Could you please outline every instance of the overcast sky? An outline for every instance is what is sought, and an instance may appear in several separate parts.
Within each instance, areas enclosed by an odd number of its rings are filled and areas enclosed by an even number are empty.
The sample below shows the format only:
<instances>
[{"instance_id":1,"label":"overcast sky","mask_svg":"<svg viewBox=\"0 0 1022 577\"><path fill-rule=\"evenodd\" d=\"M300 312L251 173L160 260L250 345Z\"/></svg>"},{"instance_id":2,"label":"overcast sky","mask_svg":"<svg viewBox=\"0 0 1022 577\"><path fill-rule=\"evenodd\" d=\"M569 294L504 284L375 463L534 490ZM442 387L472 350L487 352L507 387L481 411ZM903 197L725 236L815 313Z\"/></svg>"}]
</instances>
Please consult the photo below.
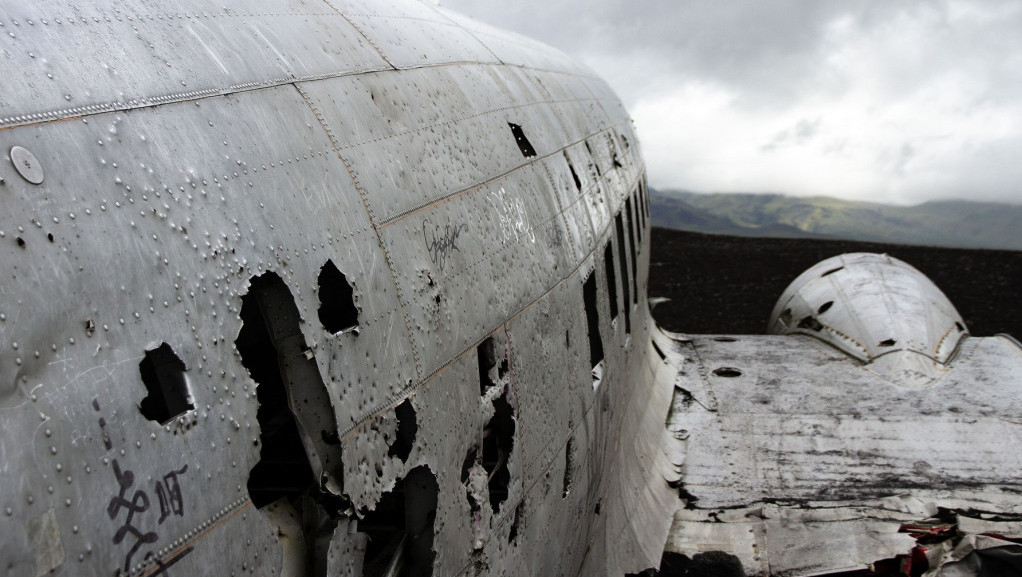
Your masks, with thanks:
<instances>
[{"instance_id":1,"label":"overcast sky","mask_svg":"<svg viewBox=\"0 0 1022 577\"><path fill-rule=\"evenodd\" d=\"M546 42L587 63L613 86L633 117L643 147L652 186L700 191L780 192L797 195L821 195L904 204L939 198L961 198L1022 203L1022 2L1015 0L876 0L440 0L442 6Z\"/></svg>"}]
</instances>

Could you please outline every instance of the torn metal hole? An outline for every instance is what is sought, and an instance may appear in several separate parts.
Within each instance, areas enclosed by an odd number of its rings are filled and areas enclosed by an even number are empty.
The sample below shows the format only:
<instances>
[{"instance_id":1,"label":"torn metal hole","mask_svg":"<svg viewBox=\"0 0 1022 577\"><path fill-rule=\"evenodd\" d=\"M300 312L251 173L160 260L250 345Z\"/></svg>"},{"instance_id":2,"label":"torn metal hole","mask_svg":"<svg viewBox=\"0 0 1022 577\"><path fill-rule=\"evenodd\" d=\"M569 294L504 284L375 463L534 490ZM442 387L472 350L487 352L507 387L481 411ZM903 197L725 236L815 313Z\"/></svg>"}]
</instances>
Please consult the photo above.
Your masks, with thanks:
<instances>
[{"instance_id":1,"label":"torn metal hole","mask_svg":"<svg viewBox=\"0 0 1022 577\"><path fill-rule=\"evenodd\" d=\"M367 533L369 537L363 560L362 575L366 577L380 577L397 575L428 577L432 575L436 553L433 548L436 515L438 503L439 487L435 476L425 465L413 469L402 479L398 479L393 490L383 495L374 510L366 512L357 525L359 532Z\"/></svg>"},{"instance_id":2,"label":"torn metal hole","mask_svg":"<svg viewBox=\"0 0 1022 577\"><path fill-rule=\"evenodd\" d=\"M524 511L524 500L522 500L515 509L513 520L509 533L508 540L509 544L514 542L518 535L518 531L521 524Z\"/></svg>"},{"instance_id":3,"label":"torn metal hole","mask_svg":"<svg viewBox=\"0 0 1022 577\"><path fill-rule=\"evenodd\" d=\"M833 306L834 302L832 301L828 301L824 303L818 308L817 314L822 314L826 312Z\"/></svg>"},{"instance_id":4,"label":"torn metal hole","mask_svg":"<svg viewBox=\"0 0 1022 577\"><path fill-rule=\"evenodd\" d=\"M786 326L790 326L792 319L792 312L790 308L785 308L778 317L780 322Z\"/></svg>"},{"instance_id":5,"label":"torn metal hole","mask_svg":"<svg viewBox=\"0 0 1022 577\"><path fill-rule=\"evenodd\" d=\"M962 323L956 321L955 324L956 329L960 332L964 332L967 330L966 329Z\"/></svg>"},{"instance_id":6,"label":"torn metal hole","mask_svg":"<svg viewBox=\"0 0 1022 577\"><path fill-rule=\"evenodd\" d=\"M395 410L398 421L398 425L395 439L388 451L388 455L399 458L402 462L406 462L413 447L417 432L417 422L415 410L411 403L411 398L404 400Z\"/></svg>"},{"instance_id":7,"label":"torn metal hole","mask_svg":"<svg viewBox=\"0 0 1022 577\"><path fill-rule=\"evenodd\" d=\"M144 357L139 366L142 380L148 392L139 407L143 415L149 420L164 424L194 408L189 391L187 378L184 373L186 369L184 362L177 356L168 344L165 342L155 349L146 351Z\"/></svg>"},{"instance_id":8,"label":"torn metal hole","mask_svg":"<svg viewBox=\"0 0 1022 577\"><path fill-rule=\"evenodd\" d=\"M896 340L892 339L887 339L885 340L880 342L879 345L881 347L891 347L895 346L896 342Z\"/></svg>"},{"instance_id":9,"label":"torn metal hole","mask_svg":"<svg viewBox=\"0 0 1022 577\"><path fill-rule=\"evenodd\" d=\"M484 395L488 388L496 384L496 364L497 364L494 341L493 337L487 337L477 348L477 355L479 375L480 391L480 395Z\"/></svg>"},{"instance_id":10,"label":"torn metal hole","mask_svg":"<svg viewBox=\"0 0 1022 577\"><path fill-rule=\"evenodd\" d=\"M737 342L738 340L739 339L733 337L727 336L719 336L712 339L717 342Z\"/></svg>"},{"instance_id":11,"label":"torn metal hole","mask_svg":"<svg viewBox=\"0 0 1022 577\"><path fill-rule=\"evenodd\" d=\"M358 323L358 310L355 305L353 289L343 273L341 273L331 260L327 260L321 269L318 279L318 292L321 305L318 311L319 318L325 329L331 333L336 333L356 327Z\"/></svg>"},{"instance_id":12,"label":"torn metal hole","mask_svg":"<svg viewBox=\"0 0 1022 577\"><path fill-rule=\"evenodd\" d=\"M488 476L489 499L492 511L497 514L501 504L508 498L508 489L511 477L508 465L514 446L515 423L514 418L514 409L507 400L507 392L501 397L493 401L494 415L485 427L482 454L482 464Z\"/></svg>"},{"instance_id":13,"label":"torn metal hole","mask_svg":"<svg viewBox=\"0 0 1022 577\"><path fill-rule=\"evenodd\" d=\"M731 367L721 367L712 371L713 375L726 378L733 378L741 376L743 374L741 370Z\"/></svg>"},{"instance_id":14,"label":"torn metal hole","mask_svg":"<svg viewBox=\"0 0 1022 577\"><path fill-rule=\"evenodd\" d=\"M823 325L814 317L812 315L802 318L798 324L798 328L812 330L817 332L823 330Z\"/></svg>"},{"instance_id":15,"label":"torn metal hole","mask_svg":"<svg viewBox=\"0 0 1022 577\"><path fill-rule=\"evenodd\" d=\"M248 490L253 503L260 509L284 497L297 498L308 491L322 498L340 494L343 472L336 421L331 401L314 356L306 345L300 327L300 315L293 296L284 281L276 274L268 272L251 280L249 292L242 297L241 315L242 325L235 343L243 364L256 384L256 394L259 404L256 416L260 433L260 458L249 473Z\"/></svg>"},{"instance_id":16,"label":"torn metal hole","mask_svg":"<svg viewBox=\"0 0 1022 577\"><path fill-rule=\"evenodd\" d=\"M508 124L519 147L521 152L525 158L529 158L537 156L535 150L524 133L520 125L508 122Z\"/></svg>"}]
</instances>

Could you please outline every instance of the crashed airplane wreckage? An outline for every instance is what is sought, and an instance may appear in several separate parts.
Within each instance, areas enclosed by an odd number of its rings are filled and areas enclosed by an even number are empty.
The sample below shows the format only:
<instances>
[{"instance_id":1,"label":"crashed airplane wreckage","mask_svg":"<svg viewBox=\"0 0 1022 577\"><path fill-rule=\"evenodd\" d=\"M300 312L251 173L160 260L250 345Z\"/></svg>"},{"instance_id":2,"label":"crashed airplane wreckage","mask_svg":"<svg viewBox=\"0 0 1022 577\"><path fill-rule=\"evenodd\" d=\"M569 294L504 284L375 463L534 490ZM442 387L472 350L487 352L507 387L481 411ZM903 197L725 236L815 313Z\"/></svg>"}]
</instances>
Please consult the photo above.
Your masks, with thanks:
<instances>
[{"instance_id":1,"label":"crashed airplane wreckage","mask_svg":"<svg viewBox=\"0 0 1022 577\"><path fill-rule=\"evenodd\" d=\"M805 274L781 300L769 337L693 337L660 332L648 313L649 227L644 163L626 112L606 84L585 68L548 47L415 1L321 1L153 4L130 0L113 4L7 3L0 11L5 73L0 92L0 196L0 428L0 560L6 575L623 575L658 567L663 555L722 551L752 574L810 574L887 567L914 575L1017 555L1021 508L1018 493L1022 349L1010 337L971 338L947 300L912 269L886 257L847 256Z\"/></svg>"}]
</instances>

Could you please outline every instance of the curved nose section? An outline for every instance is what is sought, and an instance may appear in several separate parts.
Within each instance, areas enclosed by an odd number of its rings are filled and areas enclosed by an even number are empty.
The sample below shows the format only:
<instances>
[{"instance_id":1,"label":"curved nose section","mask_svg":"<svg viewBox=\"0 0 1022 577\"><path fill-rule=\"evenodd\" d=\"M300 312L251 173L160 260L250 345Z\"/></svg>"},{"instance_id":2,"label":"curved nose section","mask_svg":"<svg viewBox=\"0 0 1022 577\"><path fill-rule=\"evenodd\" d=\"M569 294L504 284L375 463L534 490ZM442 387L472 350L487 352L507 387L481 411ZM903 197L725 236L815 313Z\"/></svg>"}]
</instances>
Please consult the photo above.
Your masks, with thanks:
<instances>
[{"instance_id":1,"label":"curved nose section","mask_svg":"<svg viewBox=\"0 0 1022 577\"><path fill-rule=\"evenodd\" d=\"M771 334L803 334L811 336L839 349L895 383L915 388L926 386L942 374L962 339L968 332L960 315L944 294L927 277L907 263L887 255L867 253L850 253L824 260L800 275L784 292L773 309L768 330Z\"/></svg>"}]
</instances>

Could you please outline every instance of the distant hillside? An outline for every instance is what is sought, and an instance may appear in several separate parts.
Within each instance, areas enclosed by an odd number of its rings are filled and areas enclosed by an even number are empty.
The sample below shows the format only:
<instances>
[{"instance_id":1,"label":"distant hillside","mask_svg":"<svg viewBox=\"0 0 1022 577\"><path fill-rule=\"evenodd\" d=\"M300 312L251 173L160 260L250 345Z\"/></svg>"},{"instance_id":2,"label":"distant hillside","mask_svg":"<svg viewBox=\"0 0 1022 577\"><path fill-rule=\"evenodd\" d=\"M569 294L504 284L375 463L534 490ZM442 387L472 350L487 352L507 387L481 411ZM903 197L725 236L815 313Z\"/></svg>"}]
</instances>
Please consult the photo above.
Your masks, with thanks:
<instances>
[{"instance_id":1,"label":"distant hillside","mask_svg":"<svg viewBox=\"0 0 1022 577\"><path fill-rule=\"evenodd\" d=\"M1022 206L962 201L938 201L907 207L847 201L824 197L799 198L773 194L701 194L684 191L660 191L650 188L652 222L654 226L705 233L778 238L825 238L950 247L1022 250Z\"/></svg>"}]
</instances>

